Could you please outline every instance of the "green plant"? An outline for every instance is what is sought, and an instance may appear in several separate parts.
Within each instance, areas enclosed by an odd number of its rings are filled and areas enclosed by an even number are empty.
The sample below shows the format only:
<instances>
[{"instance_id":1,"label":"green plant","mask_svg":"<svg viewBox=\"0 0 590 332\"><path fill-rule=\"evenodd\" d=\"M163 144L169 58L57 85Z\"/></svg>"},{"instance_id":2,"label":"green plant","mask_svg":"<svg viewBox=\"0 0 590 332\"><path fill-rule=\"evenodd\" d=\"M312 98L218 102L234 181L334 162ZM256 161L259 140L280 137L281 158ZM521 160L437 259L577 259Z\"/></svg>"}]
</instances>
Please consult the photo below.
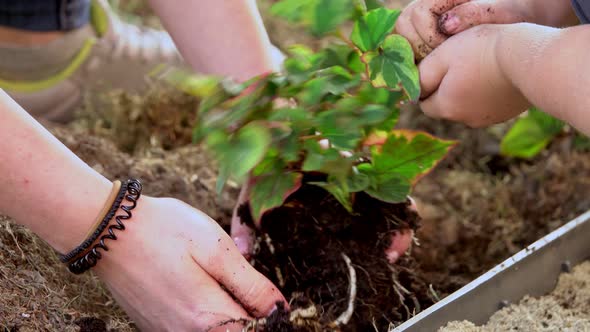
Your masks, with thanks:
<instances>
[{"instance_id":1,"label":"green plant","mask_svg":"<svg viewBox=\"0 0 590 332\"><path fill-rule=\"evenodd\" d=\"M420 90L418 72L410 44L402 36L391 34L400 11L381 8L367 10L364 2L343 0L283 0L275 5L274 11L306 25L316 34L331 33L340 39L317 52L303 46L293 46L289 51L290 57L284 62L284 73L264 75L241 85L208 77L182 79L184 89L203 98L199 110L194 136L197 141L204 142L220 163L219 190L230 177L238 181L250 180L250 205L254 219L259 219L265 211L281 205L286 197L300 187L304 174L315 174L312 184L326 189L351 213L355 193L364 192L379 200L393 203L405 201L413 184L436 165L455 143L420 132L393 129L397 122L401 103L419 98ZM349 39L337 31L338 24L356 17ZM327 14L334 20L319 22Z\"/></svg>"},{"instance_id":2,"label":"green plant","mask_svg":"<svg viewBox=\"0 0 590 332\"><path fill-rule=\"evenodd\" d=\"M540 154L556 137L568 133L573 136L574 148L585 151L590 149L590 138L579 132L572 130L563 122L543 112L536 108L532 108L523 116L517 119L514 124L502 139L501 144L501 153L506 156L527 159L533 158Z\"/></svg>"},{"instance_id":3,"label":"green plant","mask_svg":"<svg viewBox=\"0 0 590 332\"><path fill-rule=\"evenodd\" d=\"M501 153L506 156L522 158L533 158L546 148L546 147L556 136L562 132L565 125L562 121L558 120L534 107L523 116L518 119L503 138L501 144Z\"/></svg>"}]
</instances>

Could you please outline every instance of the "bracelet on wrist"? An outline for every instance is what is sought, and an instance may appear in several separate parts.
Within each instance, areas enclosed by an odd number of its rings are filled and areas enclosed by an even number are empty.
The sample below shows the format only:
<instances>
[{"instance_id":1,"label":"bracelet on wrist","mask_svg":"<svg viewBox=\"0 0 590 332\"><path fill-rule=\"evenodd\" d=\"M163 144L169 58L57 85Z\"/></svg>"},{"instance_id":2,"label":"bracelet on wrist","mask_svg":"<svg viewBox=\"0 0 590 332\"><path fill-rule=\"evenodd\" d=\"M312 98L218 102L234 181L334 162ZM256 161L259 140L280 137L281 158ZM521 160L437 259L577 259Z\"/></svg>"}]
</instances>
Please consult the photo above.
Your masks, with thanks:
<instances>
[{"instance_id":1,"label":"bracelet on wrist","mask_svg":"<svg viewBox=\"0 0 590 332\"><path fill-rule=\"evenodd\" d=\"M113 191L101 213L107 211L99 223L95 223L95 229L89 233L90 235L82 244L67 254L59 256L61 261L68 264L69 271L77 275L83 273L95 266L104 254L100 251L108 251L109 247L106 244L107 240L116 241L118 238L114 231L125 231L125 226L123 221L131 219L132 215L131 211L136 207L142 191L142 185L140 181L135 179L130 179L123 183L117 186L117 180L114 184ZM113 192L117 193L112 201ZM117 213L120 209L122 212ZM112 221L114 216L114 223Z\"/></svg>"},{"instance_id":2,"label":"bracelet on wrist","mask_svg":"<svg viewBox=\"0 0 590 332\"><path fill-rule=\"evenodd\" d=\"M116 212L118 210L124 195L127 189L127 184L117 180L113 182L113 187L108 198L96 219L94 225L86 236L86 239L78 246L66 254L60 254L59 258L62 263L66 263L77 257L91 246L99 237L106 228Z\"/></svg>"}]
</instances>

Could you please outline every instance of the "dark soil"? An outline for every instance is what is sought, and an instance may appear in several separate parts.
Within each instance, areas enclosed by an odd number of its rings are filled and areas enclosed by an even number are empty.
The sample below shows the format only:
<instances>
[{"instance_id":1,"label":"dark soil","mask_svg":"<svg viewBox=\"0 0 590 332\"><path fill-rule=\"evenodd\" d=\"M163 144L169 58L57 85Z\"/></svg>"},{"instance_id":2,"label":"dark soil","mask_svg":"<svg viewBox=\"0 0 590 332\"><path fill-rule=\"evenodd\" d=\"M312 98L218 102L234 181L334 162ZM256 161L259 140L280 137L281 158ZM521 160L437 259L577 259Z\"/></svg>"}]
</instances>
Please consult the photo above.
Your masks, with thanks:
<instances>
[{"instance_id":1,"label":"dark soil","mask_svg":"<svg viewBox=\"0 0 590 332\"><path fill-rule=\"evenodd\" d=\"M356 195L355 203L356 215L351 215L330 195L323 189L307 184L290 197L283 206L265 215L262 221L262 232L259 251L256 256L254 266L279 286L286 296L291 299L291 309L314 307L318 315L304 319L293 320L291 327L272 325L267 328L272 331L322 331L332 328L337 317L347 309L350 285L349 271L342 255L349 256L357 276L356 284L357 290L354 314L349 324L341 328L345 331L366 331L376 326L381 331L393 323L405 321L421 304L430 305L435 301L428 294L428 285L411 271L411 262L402 266L389 265L383 251L389 246L392 233L401 228L418 228L417 214L408 209L409 203L394 205L378 201L365 194ZM241 210L243 215L249 216L247 208ZM406 289L412 293L408 297Z\"/></svg>"},{"instance_id":2,"label":"dark soil","mask_svg":"<svg viewBox=\"0 0 590 332\"><path fill-rule=\"evenodd\" d=\"M103 320L97 318L91 317L84 317L75 321L75 324L79 326L80 328L80 332L108 332L107 325Z\"/></svg>"}]
</instances>

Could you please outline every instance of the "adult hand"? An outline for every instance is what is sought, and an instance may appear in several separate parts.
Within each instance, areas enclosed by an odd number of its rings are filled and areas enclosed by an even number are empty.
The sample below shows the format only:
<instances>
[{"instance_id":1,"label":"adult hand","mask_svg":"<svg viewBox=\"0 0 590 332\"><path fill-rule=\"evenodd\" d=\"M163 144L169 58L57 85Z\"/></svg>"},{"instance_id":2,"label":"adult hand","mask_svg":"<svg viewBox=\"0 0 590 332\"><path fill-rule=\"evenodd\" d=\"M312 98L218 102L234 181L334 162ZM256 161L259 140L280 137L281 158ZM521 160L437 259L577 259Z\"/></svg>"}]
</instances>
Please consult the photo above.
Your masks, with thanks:
<instances>
[{"instance_id":1,"label":"adult hand","mask_svg":"<svg viewBox=\"0 0 590 332\"><path fill-rule=\"evenodd\" d=\"M257 271L253 269L236 248L230 237L208 216L177 200L142 196L130 220L125 223L126 230L121 232L118 240L107 242L109 249L94 269L112 292L118 302L143 331L239 331L243 325L242 319L267 316L273 311L278 301L286 301L275 286Z\"/></svg>"},{"instance_id":2,"label":"adult hand","mask_svg":"<svg viewBox=\"0 0 590 332\"><path fill-rule=\"evenodd\" d=\"M529 21L534 21L532 5L531 1L498 0L417 0L407 6L400 15L396 24L396 32L407 38L412 45L418 60L422 59L451 36L475 26L490 23L502 24Z\"/></svg>"},{"instance_id":3,"label":"adult hand","mask_svg":"<svg viewBox=\"0 0 590 332\"><path fill-rule=\"evenodd\" d=\"M248 260L251 256L253 251L255 232L247 225L241 222L241 220L238 214L238 208L248 200L248 187L246 184L242 189L237 203L233 213L231 227L231 236L239 250ZM393 234L391 238L391 243L384 253L391 264L396 262L411 246L413 239L414 232L409 229L404 229ZM415 202L410 198L412 202L411 210L417 211Z\"/></svg>"},{"instance_id":4,"label":"adult hand","mask_svg":"<svg viewBox=\"0 0 590 332\"><path fill-rule=\"evenodd\" d=\"M435 118L441 118L465 123L472 127L480 127L504 121L513 118L531 106L529 102L507 77L498 63L498 52L509 52L507 49L497 50L497 43L498 37L513 25L482 25L468 30L451 38L436 49L420 63L419 68L421 80L422 92L420 105L424 113Z\"/></svg>"}]
</instances>

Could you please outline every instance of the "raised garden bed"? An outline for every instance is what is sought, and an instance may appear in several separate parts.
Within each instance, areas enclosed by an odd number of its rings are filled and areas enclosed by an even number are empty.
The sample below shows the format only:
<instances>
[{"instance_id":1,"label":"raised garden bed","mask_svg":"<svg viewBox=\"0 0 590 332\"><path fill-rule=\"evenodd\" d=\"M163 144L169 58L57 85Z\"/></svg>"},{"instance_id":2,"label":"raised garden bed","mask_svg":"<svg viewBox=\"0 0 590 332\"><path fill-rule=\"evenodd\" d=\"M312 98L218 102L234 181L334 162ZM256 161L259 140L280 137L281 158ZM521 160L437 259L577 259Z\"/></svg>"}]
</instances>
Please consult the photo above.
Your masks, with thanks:
<instances>
[{"instance_id":1,"label":"raised garden bed","mask_svg":"<svg viewBox=\"0 0 590 332\"><path fill-rule=\"evenodd\" d=\"M558 330L589 328L587 303L584 302L590 276L588 272L590 266L588 262L583 263L590 255L590 244L587 240L590 229L590 213L589 211L527 247L472 282L392 331L434 331L446 325L442 331L449 332L475 328L474 324L484 324L499 309L507 307L492 317L491 328L507 330L517 321L516 330L525 318L512 317L510 322L505 318L511 315L527 312L538 312L540 308L548 307L554 310L544 311L539 317L551 322L551 327ZM552 294L543 299L537 300L531 298L545 295L555 288L559 278L559 286ZM574 294L578 292L582 295L577 301ZM567 318L578 313L577 320ZM517 302L526 296L518 305L510 305ZM562 302L562 307L556 302L556 298ZM571 309L571 313L559 312L564 311ZM544 328L548 328L550 324L546 322ZM574 289L576 285L584 289ZM572 276L561 275L574 273ZM572 268L582 262L581 266Z\"/></svg>"}]
</instances>

